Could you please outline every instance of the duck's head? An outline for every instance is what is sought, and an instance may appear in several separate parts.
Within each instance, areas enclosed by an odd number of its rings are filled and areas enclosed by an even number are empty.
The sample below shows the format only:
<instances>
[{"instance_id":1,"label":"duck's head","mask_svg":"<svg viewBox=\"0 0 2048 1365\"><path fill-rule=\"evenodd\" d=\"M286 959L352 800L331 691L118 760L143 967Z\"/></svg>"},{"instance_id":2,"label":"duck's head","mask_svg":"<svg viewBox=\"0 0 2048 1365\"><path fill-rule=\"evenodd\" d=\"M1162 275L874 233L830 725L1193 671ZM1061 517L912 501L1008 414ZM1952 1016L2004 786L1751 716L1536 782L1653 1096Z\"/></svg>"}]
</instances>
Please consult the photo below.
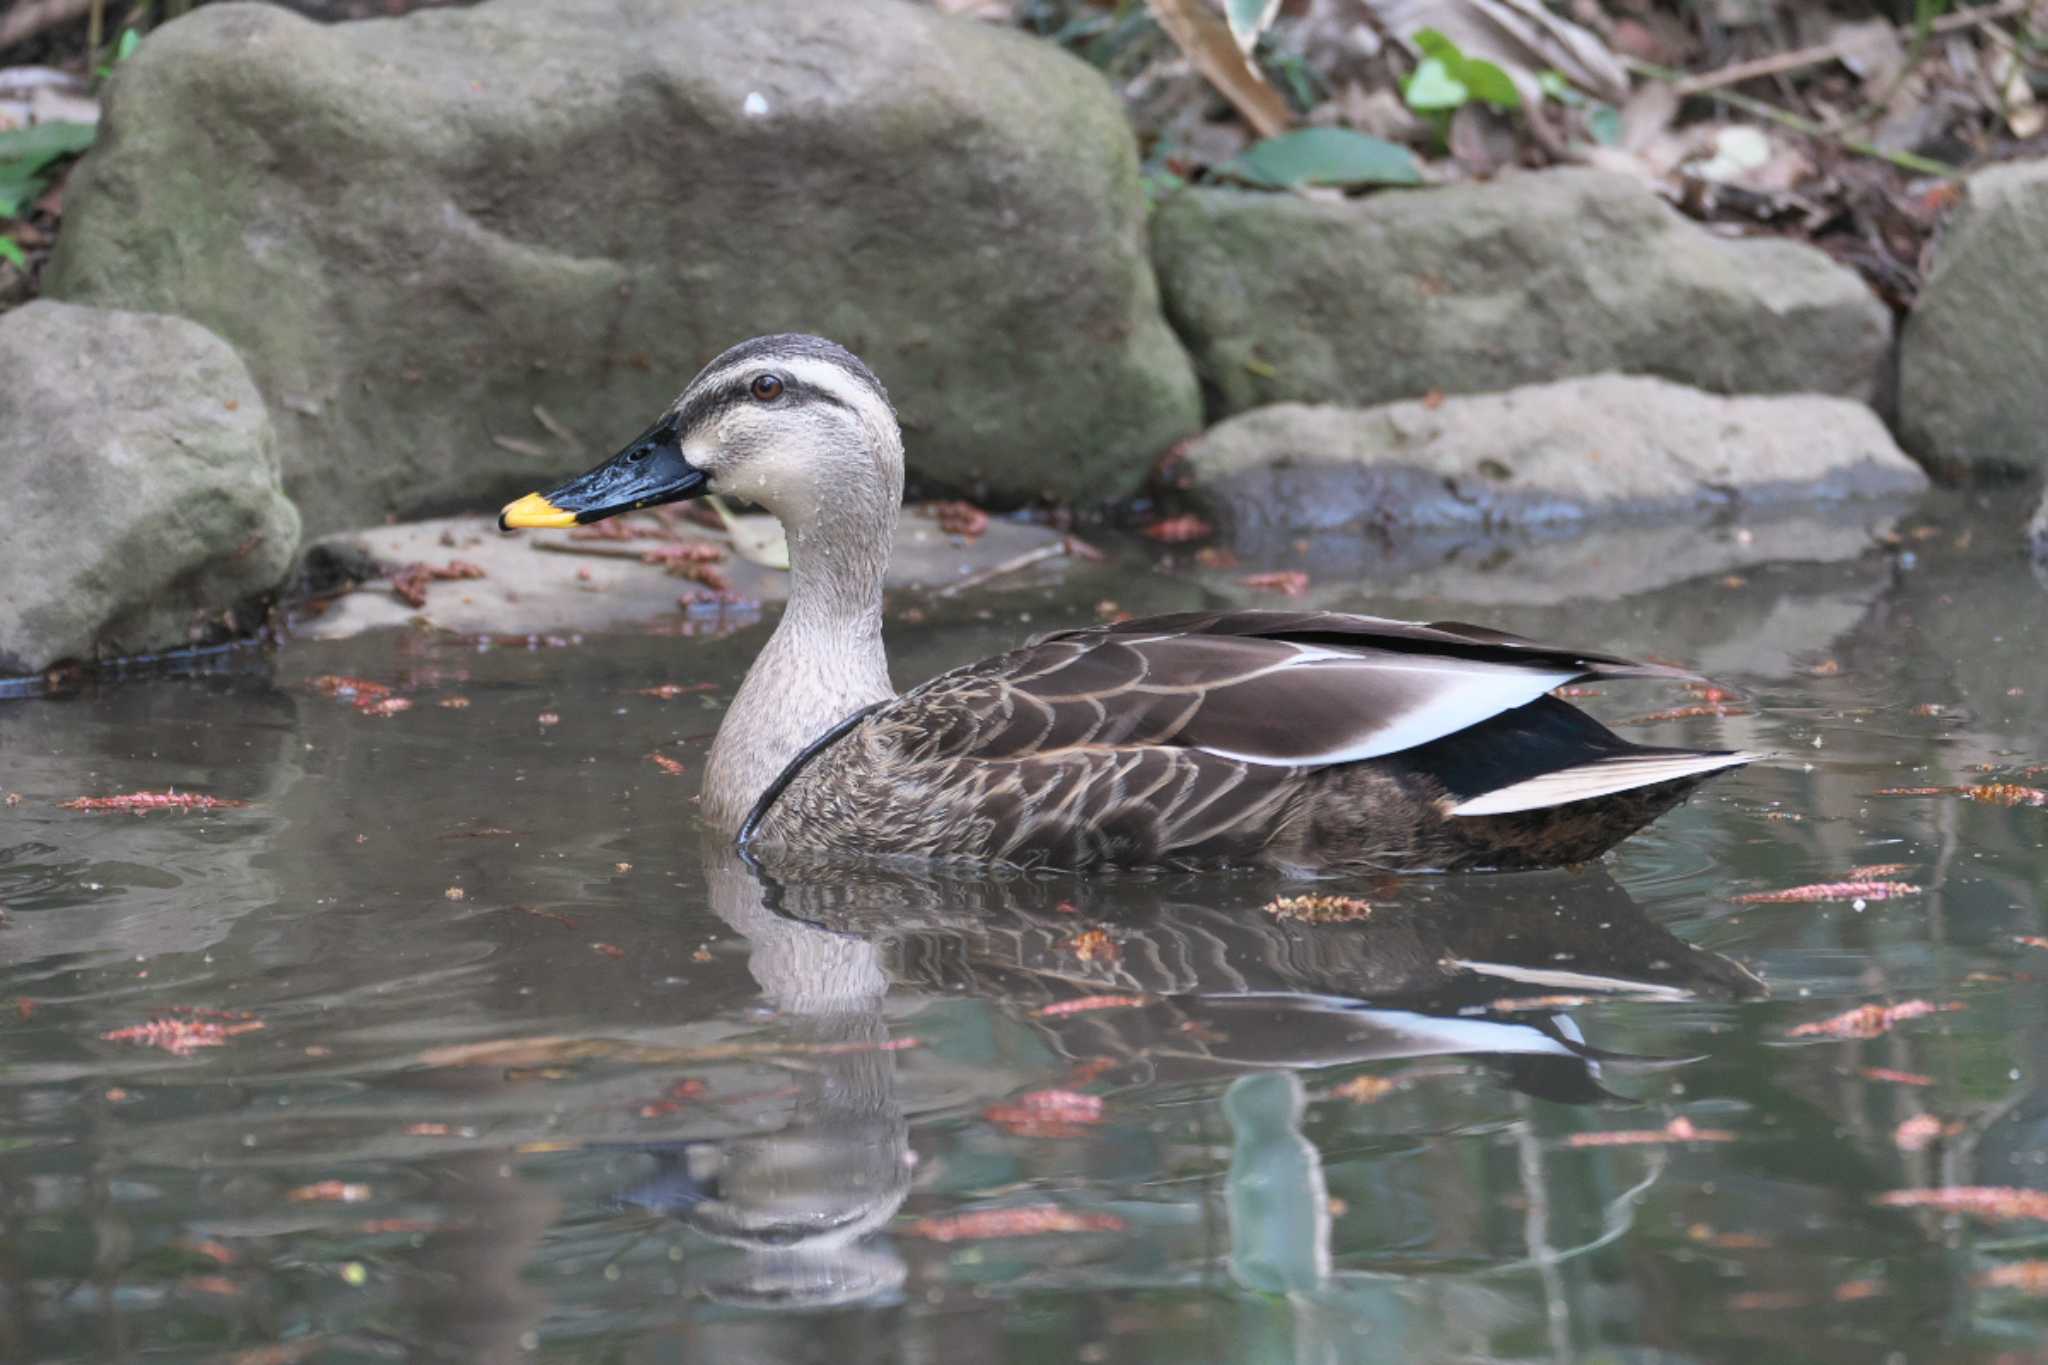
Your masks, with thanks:
<instances>
[{"instance_id":1,"label":"duck's head","mask_svg":"<svg viewBox=\"0 0 2048 1365\"><path fill-rule=\"evenodd\" d=\"M565 527L588 523L624 512L716 492L757 503L793 527L810 524L847 501L900 501L904 473L900 430L885 390L867 366L847 349L817 336L790 333L758 337L730 348L702 370L658 421L609 459L586 473L539 493L530 493L501 509L501 529Z\"/></svg>"}]
</instances>

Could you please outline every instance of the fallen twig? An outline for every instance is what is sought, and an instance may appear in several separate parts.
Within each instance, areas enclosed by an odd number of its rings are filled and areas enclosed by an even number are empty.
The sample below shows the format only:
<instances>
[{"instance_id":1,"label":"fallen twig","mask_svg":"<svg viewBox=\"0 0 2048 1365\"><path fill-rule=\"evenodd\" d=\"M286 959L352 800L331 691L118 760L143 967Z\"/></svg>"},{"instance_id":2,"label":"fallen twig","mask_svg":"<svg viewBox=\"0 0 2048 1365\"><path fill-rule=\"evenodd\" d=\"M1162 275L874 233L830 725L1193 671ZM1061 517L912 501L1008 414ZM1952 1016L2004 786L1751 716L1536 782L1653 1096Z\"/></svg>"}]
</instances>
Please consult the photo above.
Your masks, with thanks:
<instances>
[{"instance_id":1,"label":"fallen twig","mask_svg":"<svg viewBox=\"0 0 2048 1365\"><path fill-rule=\"evenodd\" d=\"M1053 558L1063 557L1069 552L1064 542L1056 542L1026 551L939 588L934 595L938 597L950 597Z\"/></svg>"},{"instance_id":2,"label":"fallen twig","mask_svg":"<svg viewBox=\"0 0 2048 1365\"><path fill-rule=\"evenodd\" d=\"M1739 109L1809 136L1832 142L1847 151L1887 162L1916 173L1950 179L1961 178L1961 168L1908 152L1886 150L1862 139L1853 138L1823 124L1727 89L1715 89L1711 96ZM1626 65L1635 73L1678 85L1688 78L1671 68L1633 58L1625 58Z\"/></svg>"},{"instance_id":3,"label":"fallen twig","mask_svg":"<svg viewBox=\"0 0 2048 1365\"><path fill-rule=\"evenodd\" d=\"M1675 92L1682 97L1693 96L1762 77L1781 74L1832 61L1854 52L1859 42L1853 36L1736 63L1696 75L1679 78L1672 82ZM1928 34L1946 33L2025 13L2034 0L2005 0L2001 3L1961 10L1933 20L1925 27ZM1916 25L1908 28L1907 36L1916 36L1920 28Z\"/></svg>"}]
</instances>

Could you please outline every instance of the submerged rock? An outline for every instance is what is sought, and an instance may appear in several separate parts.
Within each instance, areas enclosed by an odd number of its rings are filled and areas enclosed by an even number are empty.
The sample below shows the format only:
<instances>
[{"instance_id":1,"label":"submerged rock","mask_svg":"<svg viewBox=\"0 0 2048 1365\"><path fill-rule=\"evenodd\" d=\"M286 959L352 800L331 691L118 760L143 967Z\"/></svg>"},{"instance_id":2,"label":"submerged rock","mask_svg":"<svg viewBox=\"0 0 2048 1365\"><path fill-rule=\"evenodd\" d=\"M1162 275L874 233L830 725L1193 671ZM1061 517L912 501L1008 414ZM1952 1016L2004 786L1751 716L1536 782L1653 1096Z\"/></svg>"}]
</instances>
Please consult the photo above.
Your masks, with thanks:
<instances>
[{"instance_id":1,"label":"submerged rock","mask_svg":"<svg viewBox=\"0 0 2048 1365\"><path fill-rule=\"evenodd\" d=\"M61 661L151 652L235 634L259 623L260 598L284 578L297 548L300 518L281 490L274 437L262 399L232 349L200 326L180 319L78 307L44 300L0 316L0 469L8 472L10 530L0 541L0 673L31 672Z\"/></svg>"},{"instance_id":2,"label":"submerged rock","mask_svg":"<svg viewBox=\"0 0 2048 1365\"><path fill-rule=\"evenodd\" d=\"M1392 403L1370 408L1276 404L1219 423L1189 447L1179 475L1207 516L1239 544L1258 544L1293 532L1337 529L1486 530L1605 520L1669 519L1710 509L1911 494L1926 488L1927 477L1895 444L1876 414L1858 402L1815 395L1727 398L1647 377L1603 375L1480 395Z\"/></svg>"},{"instance_id":3,"label":"submerged rock","mask_svg":"<svg viewBox=\"0 0 2048 1365\"><path fill-rule=\"evenodd\" d=\"M2048 321L2048 159L1997 166L1970 176L1964 204L1944 227L1926 284L1903 331L1900 356L1899 413L1903 438L1910 449L1942 473L2041 471L2048 462Z\"/></svg>"},{"instance_id":4,"label":"submerged rock","mask_svg":"<svg viewBox=\"0 0 2048 1365\"><path fill-rule=\"evenodd\" d=\"M1889 313L1855 274L1811 247L1778 239L1729 240L1686 220L1631 178L1568 168L1424 192L1390 192L1349 203L1225 190L1190 190L1160 205L1153 223L1154 252L1170 316L1229 413L1289 399L1367 404L1427 394L1493 391L1566 375L1618 371L1652 374L1721 393L1821 392L1868 400L1877 396L1892 337Z\"/></svg>"},{"instance_id":5,"label":"submerged rock","mask_svg":"<svg viewBox=\"0 0 2048 1365\"><path fill-rule=\"evenodd\" d=\"M736 340L782 329L817 331L860 352L889 387L905 421L912 476L1015 496L1098 497L1130 491L1156 453L1200 425L1199 392L1188 360L1164 322L1146 253L1135 147L1117 100L1089 67L1028 36L891 1L500 0L490 5L324 28L266 4L209 4L156 32L114 80L101 142L72 180L49 291L65 298L179 314L203 322L242 352L281 429L287 486L315 531L498 502L622 445L657 415L701 364Z\"/></svg>"}]
</instances>

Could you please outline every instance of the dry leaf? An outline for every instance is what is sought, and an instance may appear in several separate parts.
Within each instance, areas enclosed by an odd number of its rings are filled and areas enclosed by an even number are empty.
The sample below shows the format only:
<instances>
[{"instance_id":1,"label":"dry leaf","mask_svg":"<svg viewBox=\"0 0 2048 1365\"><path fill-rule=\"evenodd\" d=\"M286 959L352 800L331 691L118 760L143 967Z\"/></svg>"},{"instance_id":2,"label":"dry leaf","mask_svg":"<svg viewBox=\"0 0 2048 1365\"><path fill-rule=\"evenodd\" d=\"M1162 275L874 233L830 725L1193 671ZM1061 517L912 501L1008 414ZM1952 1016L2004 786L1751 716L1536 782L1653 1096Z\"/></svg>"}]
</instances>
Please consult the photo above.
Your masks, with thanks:
<instances>
[{"instance_id":1,"label":"dry leaf","mask_svg":"<svg viewBox=\"0 0 2048 1365\"><path fill-rule=\"evenodd\" d=\"M133 793L104 797L82 797L59 803L60 808L75 811L145 813L156 811L206 811L246 808L249 802L190 793L137 791Z\"/></svg>"},{"instance_id":2,"label":"dry leaf","mask_svg":"<svg viewBox=\"0 0 2048 1365\"><path fill-rule=\"evenodd\" d=\"M1400 1082L1387 1078L1369 1075L1361 1075L1332 1088L1331 1095L1358 1104L1375 1103L1400 1087Z\"/></svg>"},{"instance_id":3,"label":"dry leaf","mask_svg":"<svg viewBox=\"0 0 2048 1365\"><path fill-rule=\"evenodd\" d=\"M984 1111L984 1118L1016 1137L1052 1138L1080 1136L1089 1125L1101 1122L1104 1104L1100 1096L1070 1090L1049 1089L1022 1094L1009 1103L991 1106Z\"/></svg>"},{"instance_id":4,"label":"dry leaf","mask_svg":"<svg viewBox=\"0 0 2048 1365\"><path fill-rule=\"evenodd\" d=\"M1736 902L1744 904L1779 904L1848 901L1881 901L1921 893L1921 888L1909 883L1885 881L1844 881L1809 884L1772 891L1749 893L1733 897Z\"/></svg>"},{"instance_id":5,"label":"dry leaf","mask_svg":"<svg viewBox=\"0 0 2048 1365\"><path fill-rule=\"evenodd\" d=\"M1339 895L1302 895L1277 898L1261 908L1277 919L1319 924L1350 922L1365 919L1372 913L1372 906L1361 898Z\"/></svg>"},{"instance_id":6,"label":"dry leaf","mask_svg":"<svg viewBox=\"0 0 2048 1365\"><path fill-rule=\"evenodd\" d=\"M948 1217L919 1219L905 1229L908 1235L944 1243L1094 1231L1123 1231L1124 1221L1108 1213L1071 1211L1052 1205L1034 1205L972 1212Z\"/></svg>"},{"instance_id":7,"label":"dry leaf","mask_svg":"<svg viewBox=\"0 0 2048 1365\"><path fill-rule=\"evenodd\" d=\"M1907 1118L1894 1129L1893 1140L1898 1149L1907 1152L1917 1152L1923 1150L1942 1137L1958 1135L1965 1126L1959 1122L1945 1122L1934 1115L1923 1113Z\"/></svg>"},{"instance_id":8,"label":"dry leaf","mask_svg":"<svg viewBox=\"0 0 2048 1365\"><path fill-rule=\"evenodd\" d=\"M1162 29L1217 92L1222 93L1261 137L1272 137L1292 126L1293 116L1283 97L1270 85L1240 47L1227 22L1209 6L1208 0L1146 0L1147 6Z\"/></svg>"},{"instance_id":9,"label":"dry leaf","mask_svg":"<svg viewBox=\"0 0 2048 1365\"><path fill-rule=\"evenodd\" d=\"M2035 1220L2048 1221L2048 1192L2023 1188L1951 1186L1947 1187L1894 1190L1878 1196L1874 1202L1885 1207L1915 1207L1963 1213L1991 1221Z\"/></svg>"},{"instance_id":10,"label":"dry leaf","mask_svg":"<svg viewBox=\"0 0 2048 1365\"><path fill-rule=\"evenodd\" d=\"M1146 1007L1153 1002L1148 996L1104 996L1081 997L1044 1006L1032 1012L1034 1017L1046 1019L1067 1017L1072 1015L1109 1009Z\"/></svg>"},{"instance_id":11,"label":"dry leaf","mask_svg":"<svg viewBox=\"0 0 2048 1365\"><path fill-rule=\"evenodd\" d=\"M1630 84L1626 69L1595 33L1550 12L1540 0L1366 0L1369 7L1391 34L1407 43L1423 28L1435 29L1451 40L1465 56L1494 62L1514 81L1526 107L1541 104L1540 72L1554 69L1575 85L1618 107L1628 99Z\"/></svg>"},{"instance_id":12,"label":"dry leaf","mask_svg":"<svg viewBox=\"0 0 2048 1365\"><path fill-rule=\"evenodd\" d=\"M1681 1116L1674 1119L1662 1129L1638 1130L1612 1130L1574 1133L1567 1138L1566 1145L1575 1148L1650 1145L1659 1145L1672 1142L1733 1142L1737 1135L1725 1130L1696 1128L1688 1119Z\"/></svg>"},{"instance_id":13,"label":"dry leaf","mask_svg":"<svg viewBox=\"0 0 2048 1365\"><path fill-rule=\"evenodd\" d=\"M1800 1025L1788 1030L1787 1037L1823 1037L1837 1039L1868 1039L1880 1036L1902 1022L1932 1014L1959 1011L1965 1007L1960 1003L1934 1004L1924 1000L1910 1000L1894 1006L1866 1005L1829 1018Z\"/></svg>"},{"instance_id":14,"label":"dry leaf","mask_svg":"<svg viewBox=\"0 0 2048 1365\"><path fill-rule=\"evenodd\" d=\"M372 1196L370 1185L358 1183L347 1183L337 1180L327 1180L293 1189L287 1193L287 1198L294 1202L364 1202Z\"/></svg>"}]
</instances>

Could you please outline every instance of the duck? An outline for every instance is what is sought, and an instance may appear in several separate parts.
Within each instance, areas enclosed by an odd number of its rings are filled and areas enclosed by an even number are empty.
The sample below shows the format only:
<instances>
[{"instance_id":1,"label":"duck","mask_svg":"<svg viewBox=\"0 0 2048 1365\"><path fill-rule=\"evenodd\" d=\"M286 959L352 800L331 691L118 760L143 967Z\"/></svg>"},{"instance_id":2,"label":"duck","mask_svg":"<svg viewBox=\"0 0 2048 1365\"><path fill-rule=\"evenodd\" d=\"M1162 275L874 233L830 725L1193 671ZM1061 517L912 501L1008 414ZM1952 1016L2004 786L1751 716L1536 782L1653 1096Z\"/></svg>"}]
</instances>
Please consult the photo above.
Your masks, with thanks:
<instances>
[{"instance_id":1,"label":"duck","mask_svg":"<svg viewBox=\"0 0 2048 1365\"><path fill-rule=\"evenodd\" d=\"M791 558L787 606L727 707L706 762L699 809L713 831L743 847L825 857L1064 870L1254 866L1305 876L1521 869L1589 863L1675 806L1712 776L1755 760L1750 752L1636 745L1555 694L1569 684L1626 679L1702 682L1683 668L1542 642L1481 626L1308 610L1198 610L1053 631L898 693L889 676L883 633L883 582L904 491L904 437L884 384L851 350L818 336L786 332L743 341L711 360L651 426L594 469L504 506L500 528L566 528L711 493L752 502L782 522Z\"/></svg>"}]
</instances>

